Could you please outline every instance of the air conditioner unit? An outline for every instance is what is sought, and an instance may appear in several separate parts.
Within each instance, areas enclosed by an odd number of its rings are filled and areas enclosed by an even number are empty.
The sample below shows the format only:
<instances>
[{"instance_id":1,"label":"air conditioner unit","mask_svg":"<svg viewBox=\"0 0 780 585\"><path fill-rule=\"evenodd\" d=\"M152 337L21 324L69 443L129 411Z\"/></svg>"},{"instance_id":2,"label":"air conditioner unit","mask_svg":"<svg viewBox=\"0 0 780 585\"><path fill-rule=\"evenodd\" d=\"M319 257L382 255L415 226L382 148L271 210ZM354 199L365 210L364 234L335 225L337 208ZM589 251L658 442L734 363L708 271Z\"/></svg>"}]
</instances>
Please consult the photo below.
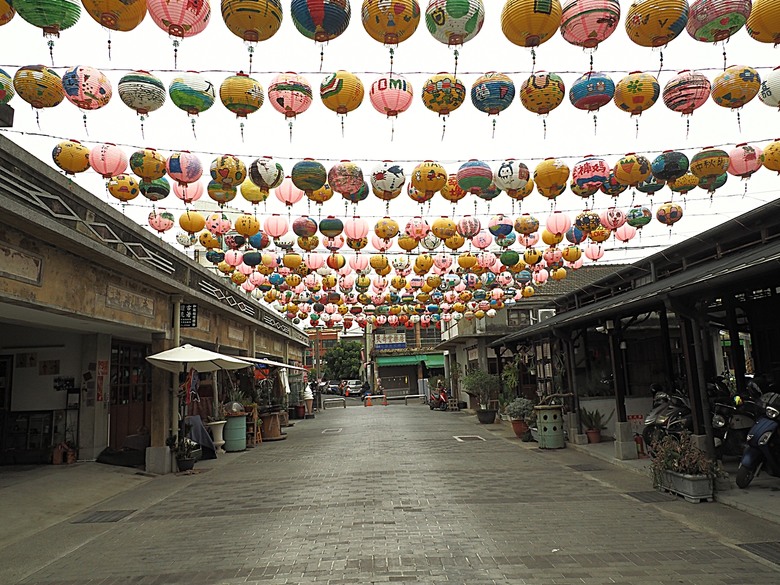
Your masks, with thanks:
<instances>
[{"instance_id":1,"label":"air conditioner unit","mask_svg":"<svg viewBox=\"0 0 780 585\"><path fill-rule=\"evenodd\" d=\"M544 321L554 316L555 316L555 309L538 309L538 322Z\"/></svg>"}]
</instances>

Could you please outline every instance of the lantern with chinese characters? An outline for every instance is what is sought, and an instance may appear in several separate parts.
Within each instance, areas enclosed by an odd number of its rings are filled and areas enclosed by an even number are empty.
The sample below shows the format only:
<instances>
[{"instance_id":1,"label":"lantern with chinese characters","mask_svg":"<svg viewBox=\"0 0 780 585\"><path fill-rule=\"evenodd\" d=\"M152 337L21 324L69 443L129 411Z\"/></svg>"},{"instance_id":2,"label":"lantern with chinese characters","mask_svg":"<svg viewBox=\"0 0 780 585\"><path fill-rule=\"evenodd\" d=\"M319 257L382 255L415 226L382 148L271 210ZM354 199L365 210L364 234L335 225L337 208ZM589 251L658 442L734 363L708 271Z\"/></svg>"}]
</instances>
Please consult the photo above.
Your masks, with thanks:
<instances>
[{"instance_id":1,"label":"lantern with chinese characters","mask_svg":"<svg viewBox=\"0 0 780 585\"><path fill-rule=\"evenodd\" d=\"M122 148L110 143L105 143L96 146L91 149L89 156L90 166L105 179L109 179L114 176L124 173L127 168L128 163L128 159Z\"/></svg>"},{"instance_id":2,"label":"lantern with chinese characters","mask_svg":"<svg viewBox=\"0 0 780 585\"><path fill-rule=\"evenodd\" d=\"M474 106L482 112L486 113L490 116L497 115L511 105L515 95L515 86L511 79L503 73L488 72L477 79L472 86L471 91L471 100ZM495 133L496 120L493 120L493 132Z\"/></svg>"},{"instance_id":3,"label":"lantern with chinese characters","mask_svg":"<svg viewBox=\"0 0 780 585\"><path fill-rule=\"evenodd\" d=\"M662 92L662 96L664 103L668 108L685 116L689 116L706 102L710 95L711 85L708 79L703 74L693 71L683 70L668 81ZM686 127L689 128L689 120L686 120Z\"/></svg>"},{"instance_id":4,"label":"lantern with chinese characters","mask_svg":"<svg viewBox=\"0 0 780 585\"><path fill-rule=\"evenodd\" d=\"M303 191L307 198L311 198L312 194L319 189L324 186L327 180L327 171L321 162L308 158L298 162L293 167L290 176L293 184L299 189Z\"/></svg>"},{"instance_id":5,"label":"lantern with chinese characters","mask_svg":"<svg viewBox=\"0 0 780 585\"><path fill-rule=\"evenodd\" d=\"M210 20L211 12L209 0L147 0L147 8L150 16L155 24L173 38L174 56L174 69L178 69L177 58L180 39L191 37L204 31Z\"/></svg>"},{"instance_id":6,"label":"lantern with chinese characters","mask_svg":"<svg viewBox=\"0 0 780 585\"><path fill-rule=\"evenodd\" d=\"M776 108L780 108L780 67L776 67L775 69L766 75L761 84L761 90L759 94L759 98L761 102L770 107Z\"/></svg>"},{"instance_id":7,"label":"lantern with chinese characters","mask_svg":"<svg viewBox=\"0 0 780 585\"><path fill-rule=\"evenodd\" d=\"M166 169L169 176L181 185L186 185L196 182L202 176L203 168L198 156L193 154L188 151L173 152L168 158L166 162Z\"/></svg>"},{"instance_id":8,"label":"lantern with chinese characters","mask_svg":"<svg viewBox=\"0 0 780 585\"><path fill-rule=\"evenodd\" d=\"M515 45L532 48L540 45L553 37L555 33L562 24L561 16L562 10L559 0L552 0L548 2L540 3L533 0L508 0L504 5L501 15L501 21L502 31L507 39Z\"/></svg>"},{"instance_id":9,"label":"lantern with chinese characters","mask_svg":"<svg viewBox=\"0 0 780 585\"><path fill-rule=\"evenodd\" d=\"M162 81L157 77L147 71L139 70L125 74L120 80L117 86L119 97L124 104L133 110L140 116L142 136L143 138L143 124L148 114L159 109L166 101L166 90Z\"/></svg>"},{"instance_id":10,"label":"lantern with chinese characters","mask_svg":"<svg viewBox=\"0 0 780 585\"><path fill-rule=\"evenodd\" d=\"M726 173L729 167L730 161L728 153L721 149L708 147L693 156L690 163L690 172L699 179L699 183L705 180L708 184L715 179ZM710 194L714 192L714 187L709 190Z\"/></svg>"},{"instance_id":11,"label":"lantern with chinese characters","mask_svg":"<svg viewBox=\"0 0 780 585\"><path fill-rule=\"evenodd\" d=\"M647 179L651 174L651 163L646 157L632 153L628 153L617 161L613 169L614 176L618 182L625 185L634 187L639 183Z\"/></svg>"},{"instance_id":12,"label":"lantern with chinese characters","mask_svg":"<svg viewBox=\"0 0 780 585\"><path fill-rule=\"evenodd\" d=\"M251 74L252 62L255 44L269 39L279 30L283 19L283 11L281 0L221 0L221 11L224 23L229 30L248 44L249 60L249 70Z\"/></svg>"},{"instance_id":13,"label":"lantern with chinese characters","mask_svg":"<svg viewBox=\"0 0 780 585\"><path fill-rule=\"evenodd\" d=\"M460 166L456 174L459 187L465 191L474 194L479 194L484 190L489 188L492 183L493 177L492 171L487 163L482 162L475 159L471 159Z\"/></svg>"},{"instance_id":14,"label":"lantern with chinese characters","mask_svg":"<svg viewBox=\"0 0 780 585\"><path fill-rule=\"evenodd\" d=\"M358 108L364 99L364 87L361 80L355 75L342 69L326 76L320 84L320 96L323 104L330 110L341 116L342 136L344 128L344 116Z\"/></svg>"},{"instance_id":15,"label":"lantern with chinese characters","mask_svg":"<svg viewBox=\"0 0 780 585\"><path fill-rule=\"evenodd\" d=\"M672 202L666 202L657 208L656 213L656 219L660 222L670 227L682 218L683 214L683 210L681 206Z\"/></svg>"},{"instance_id":16,"label":"lantern with chinese characters","mask_svg":"<svg viewBox=\"0 0 780 585\"><path fill-rule=\"evenodd\" d=\"M285 72L274 77L268 87L268 99L274 109L283 114L288 120L290 139L292 141L292 124L294 119L309 108L312 102L312 88L306 78L293 72Z\"/></svg>"},{"instance_id":17,"label":"lantern with chinese characters","mask_svg":"<svg viewBox=\"0 0 780 585\"><path fill-rule=\"evenodd\" d=\"M729 152L729 164L727 173L744 179L748 179L757 171L762 167L763 152L760 147L753 146L746 143L741 143ZM747 192L747 182L745 185L745 192Z\"/></svg>"},{"instance_id":18,"label":"lantern with chinese characters","mask_svg":"<svg viewBox=\"0 0 780 585\"><path fill-rule=\"evenodd\" d=\"M589 191L592 194L608 179L610 171L610 167L603 158L587 155L584 159L578 162L573 166L571 171L572 181L578 189L581 189L583 194L577 194L581 196Z\"/></svg>"},{"instance_id":19,"label":"lantern with chinese characters","mask_svg":"<svg viewBox=\"0 0 780 585\"><path fill-rule=\"evenodd\" d=\"M746 28L749 35L757 41L765 43L780 44L780 6L773 0L753 0L751 12L746 24Z\"/></svg>"},{"instance_id":20,"label":"lantern with chinese characters","mask_svg":"<svg viewBox=\"0 0 780 585\"><path fill-rule=\"evenodd\" d=\"M720 106L733 110L737 110L753 99L758 93L761 88L761 80L757 71L750 66L730 66L714 78L711 87L711 93L713 101ZM740 120L739 112L737 112L738 125Z\"/></svg>"},{"instance_id":21,"label":"lantern with chinese characters","mask_svg":"<svg viewBox=\"0 0 780 585\"><path fill-rule=\"evenodd\" d=\"M564 0L561 17L561 35L568 43L588 49L595 49L615 31L620 18L620 5L619 0Z\"/></svg>"},{"instance_id":22,"label":"lantern with chinese characters","mask_svg":"<svg viewBox=\"0 0 780 585\"><path fill-rule=\"evenodd\" d=\"M651 165L651 169L653 176L662 181L672 181L684 175L688 172L689 166L689 159L684 153L676 151L667 150L654 159Z\"/></svg>"},{"instance_id":23,"label":"lantern with chinese characters","mask_svg":"<svg viewBox=\"0 0 780 585\"><path fill-rule=\"evenodd\" d=\"M64 98L61 78L54 70L42 65L21 66L15 73L13 79L13 85L14 89L21 99L30 104L36 110L36 124L39 119L38 110L57 106Z\"/></svg>"},{"instance_id":24,"label":"lantern with chinese characters","mask_svg":"<svg viewBox=\"0 0 780 585\"><path fill-rule=\"evenodd\" d=\"M241 72L236 73L238 74L227 77L220 86L219 91L220 100L226 109L235 114L237 118L244 119L250 114L255 112L264 104L264 93L262 85L254 79ZM244 121L241 121L240 126L241 135L243 140Z\"/></svg>"},{"instance_id":25,"label":"lantern with chinese characters","mask_svg":"<svg viewBox=\"0 0 780 585\"><path fill-rule=\"evenodd\" d=\"M688 21L689 9L688 0L636 0L631 4L626 15L625 24L626 33L633 42L644 47L663 47L676 38L685 28Z\"/></svg>"},{"instance_id":26,"label":"lantern with chinese characters","mask_svg":"<svg viewBox=\"0 0 780 585\"><path fill-rule=\"evenodd\" d=\"M457 222L457 231L460 235L468 240L470 240L480 232L481 228L481 222L476 216L466 215Z\"/></svg>"},{"instance_id":27,"label":"lantern with chinese characters","mask_svg":"<svg viewBox=\"0 0 780 585\"><path fill-rule=\"evenodd\" d=\"M52 152L52 156L54 163L67 174L73 175L77 173L83 172L90 168L89 156L91 150L76 140L66 140L56 145Z\"/></svg>"},{"instance_id":28,"label":"lantern with chinese characters","mask_svg":"<svg viewBox=\"0 0 780 585\"><path fill-rule=\"evenodd\" d=\"M651 74L635 71L620 80L615 88L614 103L622 110L634 116L639 116L645 111L654 105L660 96L660 86L655 76ZM636 125L638 134L638 119Z\"/></svg>"},{"instance_id":29,"label":"lantern with chinese characters","mask_svg":"<svg viewBox=\"0 0 780 585\"><path fill-rule=\"evenodd\" d=\"M195 117L207 110L213 105L216 98L215 88L211 82L197 72L187 72L173 78L169 86L168 91L172 101L177 107L187 113L191 118L192 129L195 137Z\"/></svg>"},{"instance_id":30,"label":"lantern with chinese characters","mask_svg":"<svg viewBox=\"0 0 780 585\"><path fill-rule=\"evenodd\" d=\"M110 81L101 71L89 66L79 65L66 69L62 77L62 88L66 99L83 111L88 110L95 110L103 107L108 104L112 96L112 89ZM84 124L86 129L86 114L84 114Z\"/></svg>"}]
</instances>

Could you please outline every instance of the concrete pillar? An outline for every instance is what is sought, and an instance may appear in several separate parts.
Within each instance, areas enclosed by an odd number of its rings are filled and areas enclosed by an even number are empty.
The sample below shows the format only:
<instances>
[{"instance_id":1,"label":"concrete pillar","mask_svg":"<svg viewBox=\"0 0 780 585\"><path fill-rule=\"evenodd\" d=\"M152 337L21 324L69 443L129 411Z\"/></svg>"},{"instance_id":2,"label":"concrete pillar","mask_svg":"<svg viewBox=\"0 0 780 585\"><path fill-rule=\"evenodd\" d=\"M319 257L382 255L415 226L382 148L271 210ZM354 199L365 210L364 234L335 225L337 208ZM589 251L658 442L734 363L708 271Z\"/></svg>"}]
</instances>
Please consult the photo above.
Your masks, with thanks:
<instances>
[{"instance_id":1,"label":"concrete pillar","mask_svg":"<svg viewBox=\"0 0 780 585\"><path fill-rule=\"evenodd\" d=\"M630 422L615 422L615 457L620 460L629 460L638 458L637 448L631 427Z\"/></svg>"},{"instance_id":2,"label":"concrete pillar","mask_svg":"<svg viewBox=\"0 0 780 585\"><path fill-rule=\"evenodd\" d=\"M172 471L170 450L166 444L166 440L172 433L171 420L172 422L171 407L175 398L174 391L178 381L175 379L175 375L160 368L151 367L152 383L151 426L150 432L151 436L150 446L146 451L146 472L158 474L164 474ZM173 341L166 338L164 332L153 336L151 348L151 355L174 347Z\"/></svg>"}]
</instances>

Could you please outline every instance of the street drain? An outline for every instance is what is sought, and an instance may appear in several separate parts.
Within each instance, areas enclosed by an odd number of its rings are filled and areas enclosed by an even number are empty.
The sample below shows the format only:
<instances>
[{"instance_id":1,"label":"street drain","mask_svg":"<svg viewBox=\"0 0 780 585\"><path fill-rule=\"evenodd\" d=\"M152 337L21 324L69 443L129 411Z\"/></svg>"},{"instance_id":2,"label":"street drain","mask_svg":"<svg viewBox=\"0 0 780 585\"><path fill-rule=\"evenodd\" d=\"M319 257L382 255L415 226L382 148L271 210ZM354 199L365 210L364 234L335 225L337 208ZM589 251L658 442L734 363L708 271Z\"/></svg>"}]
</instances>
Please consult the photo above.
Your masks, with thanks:
<instances>
[{"instance_id":1,"label":"street drain","mask_svg":"<svg viewBox=\"0 0 780 585\"><path fill-rule=\"evenodd\" d=\"M674 501L678 499L668 494L656 491L646 491L644 492L628 492L627 495L644 503L658 503Z\"/></svg>"},{"instance_id":2,"label":"street drain","mask_svg":"<svg viewBox=\"0 0 780 585\"><path fill-rule=\"evenodd\" d=\"M485 439L480 436L476 435L468 435L464 436L456 436L452 437L457 441L459 442L476 441L485 441Z\"/></svg>"},{"instance_id":3,"label":"street drain","mask_svg":"<svg viewBox=\"0 0 780 585\"><path fill-rule=\"evenodd\" d=\"M780 542L765 542L761 543L740 544L739 547L760 557L773 563L780 565Z\"/></svg>"},{"instance_id":4,"label":"street drain","mask_svg":"<svg viewBox=\"0 0 780 585\"><path fill-rule=\"evenodd\" d=\"M106 511L98 511L89 513L77 520L72 521L72 523L108 523L117 522L135 512L137 510L110 510Z\"/></svg>"},{"instance_id":5,"label":"street drain","mask_svg":"<svg viewBox=\"0 0 780 585\"><path fill-rule=\"evenodd\" d=\"M322 430L322 434L334 434L342 432L342 428L331 428L329 429L324 429Z\"/></svg>"},{"instance_id":6,"label":"street drain","mask_svg":"<svg viewBox=\"0 0 780 585\"><path fill-rule=\"evenodd\" d=\"M605 469L602 467L597 465L591 464L579 464L577 465L569 465L570 468L576 471L586 472L587 471L599 471Z\"/></svg>"}]
</instances>

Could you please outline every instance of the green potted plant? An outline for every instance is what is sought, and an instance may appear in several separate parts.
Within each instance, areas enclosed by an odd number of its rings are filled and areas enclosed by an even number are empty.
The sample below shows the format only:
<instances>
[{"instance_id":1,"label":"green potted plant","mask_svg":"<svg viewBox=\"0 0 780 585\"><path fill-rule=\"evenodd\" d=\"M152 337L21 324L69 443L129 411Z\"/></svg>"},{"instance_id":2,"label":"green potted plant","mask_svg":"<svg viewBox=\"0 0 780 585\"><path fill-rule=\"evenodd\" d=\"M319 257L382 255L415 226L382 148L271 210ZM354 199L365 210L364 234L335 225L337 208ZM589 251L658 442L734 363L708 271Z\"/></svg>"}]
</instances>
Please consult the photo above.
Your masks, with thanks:
<instances>
[{"instance_id":1,"label":"green potted plant","mask_svg":"<svg viewBox=\"0 0 780 585\"><path fill-rule=\"evenodd\" d=\"M614 409L606 419L601 412L597 409L590 411L583 407L580 410L580 419L588 437L588 443L597 443L601 441L601 431L607 429L606 425L611 419L614 414Z\"/></svg>"},{"instance_id":2,"label":"green potted plant","mask_svg":"<svg viewBox=\"0 0 780 585\"><path fill-rule=\"evenodd\" d=\"M678 436L668 435L655 442L651 459L651 467L654 487L660 491L667 491L682 496L688 501L697 503L703 500L712 499L714 490L714 479L719 475L719 468L703 451L696 446L690 433L685 432Z\"/></svg>"},{"instance_id":3,"label":"green potted plant","mask_svg":"<svg viewBox=\"0 0 780 585\"><path fill-rule=\"evenodd\" d=\"M477 416L481 424L492 424L495 420L497 410L494 408L490 408L491 402L496 401L500 390L500 380L498 375L492 374L477 368L473 368L466 372L462 381L463 387L466 393L477 398L479 402L480 408L477 412Z\"/></svg>"},{"instance_id":4,"label":"green potted plant","mask_svg":"<svg viewBox=\"0 0 780 585\"><path fill-rule=\"evenodd\" d=\"M524 438L525 435L530 432L528 422L534 412L534 402L524 397L518 397L508 404L506 409L506 413L509 417L514 431L518 438Z\"/></svg>"},{"instance_id":5,"label":"green potted plant","mask_svg":"<svg viewBox=\"0 0 780 585\"><path fill-rule=\"evenodd\" d=\"M172 436L168 438L167 443L171 449L176 459L179 472L192 470L197 459L195 452L199 445L186 437L191 425L185 423L184 428L178 436Z\"/></svg>"}]
</instances>

